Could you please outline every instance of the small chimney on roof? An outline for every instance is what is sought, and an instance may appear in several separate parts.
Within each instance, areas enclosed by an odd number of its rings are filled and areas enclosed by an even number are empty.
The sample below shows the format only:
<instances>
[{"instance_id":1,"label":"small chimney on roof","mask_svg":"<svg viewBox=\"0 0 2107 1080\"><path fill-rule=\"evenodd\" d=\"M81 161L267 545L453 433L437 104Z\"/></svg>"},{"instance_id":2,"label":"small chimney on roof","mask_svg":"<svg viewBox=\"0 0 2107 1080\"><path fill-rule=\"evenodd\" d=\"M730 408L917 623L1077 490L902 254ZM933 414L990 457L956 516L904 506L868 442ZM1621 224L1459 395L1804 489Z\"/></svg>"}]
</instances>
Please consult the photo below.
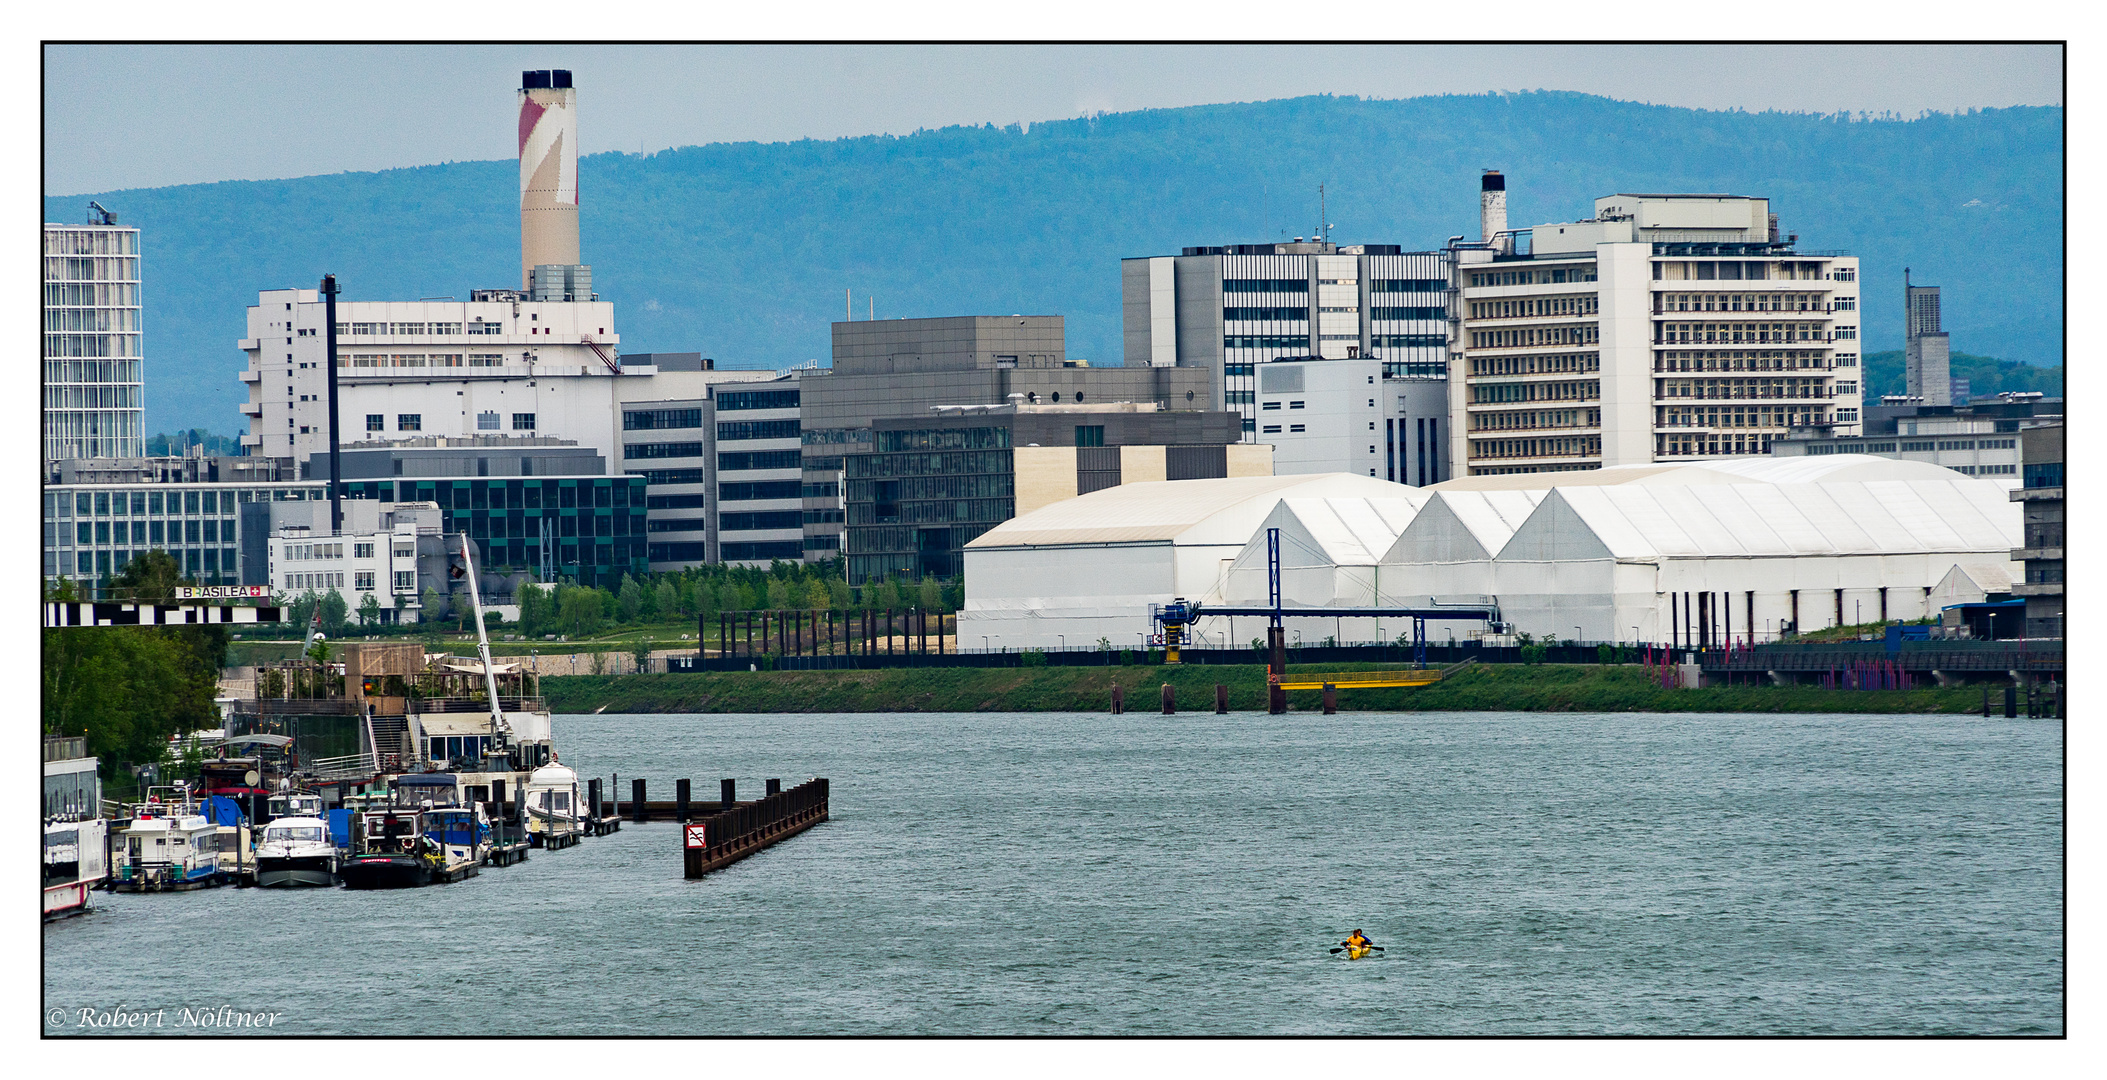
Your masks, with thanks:
<instances>
[{"instance_id":1,"label":"small chimney on roof","mask_svg":"<svg viewBox=\"0 0 2107 1080\"><path fill-rule=\"evenodd\" d=\"M1508 224L1504 176L1498 170L1485 170L1481 178L1481 240L1491 244L1499 234L1507 231Z\"/></svg>"}]
</instances>

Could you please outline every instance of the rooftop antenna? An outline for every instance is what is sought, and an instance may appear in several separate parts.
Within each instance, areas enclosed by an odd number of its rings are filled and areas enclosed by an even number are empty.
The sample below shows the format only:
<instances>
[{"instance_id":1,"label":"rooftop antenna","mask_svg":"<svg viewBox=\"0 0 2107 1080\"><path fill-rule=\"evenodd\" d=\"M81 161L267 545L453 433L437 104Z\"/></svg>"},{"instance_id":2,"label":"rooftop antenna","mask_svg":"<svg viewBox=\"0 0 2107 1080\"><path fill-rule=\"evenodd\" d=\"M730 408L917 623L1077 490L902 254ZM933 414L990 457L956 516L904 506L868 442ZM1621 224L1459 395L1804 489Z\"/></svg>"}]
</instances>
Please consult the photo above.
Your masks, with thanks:
<instances>
[{"instance_id":1,"label":"rooftop antenna","mask_svg":"<svg viewBox=\"0 0 2107 1080\"><path fill-rule=\"evenodd\" d=\"M1328 212L1326 208L1326 200L1325 185L1320 183L1320 218L1319 241L1328 243L1328 237L1330 226L1328 222Z\"/></svg>"},{"instance_id":2,"label":"rooftop antenna","mask_svg":"<svg viewBox=\"0 0 2107 1080\"><path fill-rule=\"evenodd\" d=\"M118 224L116 216L96 201L90 200L88 204L91 214L89 225L114 226Z\"/></svg>"}]
</instances>

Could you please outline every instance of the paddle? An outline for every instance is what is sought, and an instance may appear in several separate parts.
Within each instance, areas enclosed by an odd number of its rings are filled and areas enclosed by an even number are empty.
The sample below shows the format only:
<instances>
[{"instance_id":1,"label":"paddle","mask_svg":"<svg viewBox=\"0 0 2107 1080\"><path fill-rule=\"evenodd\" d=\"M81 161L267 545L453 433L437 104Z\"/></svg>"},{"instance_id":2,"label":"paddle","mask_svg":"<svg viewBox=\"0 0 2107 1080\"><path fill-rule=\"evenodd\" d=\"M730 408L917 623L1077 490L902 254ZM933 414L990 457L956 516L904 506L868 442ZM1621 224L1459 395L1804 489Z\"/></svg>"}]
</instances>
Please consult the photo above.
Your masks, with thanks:
<instances>
[{"instance_id":1,"label":"paddle","mask_svg":"<svg viewBox=\"0 0 2107 1080\"><path fill-rule=\"evenodd\" d=\"M1344 946L1327 949L1329 953L1336 954L1344 951ZM1384 947L1371 945L1366 947L1372 951L1385 951Z\"/></svg>"}]
</instances>

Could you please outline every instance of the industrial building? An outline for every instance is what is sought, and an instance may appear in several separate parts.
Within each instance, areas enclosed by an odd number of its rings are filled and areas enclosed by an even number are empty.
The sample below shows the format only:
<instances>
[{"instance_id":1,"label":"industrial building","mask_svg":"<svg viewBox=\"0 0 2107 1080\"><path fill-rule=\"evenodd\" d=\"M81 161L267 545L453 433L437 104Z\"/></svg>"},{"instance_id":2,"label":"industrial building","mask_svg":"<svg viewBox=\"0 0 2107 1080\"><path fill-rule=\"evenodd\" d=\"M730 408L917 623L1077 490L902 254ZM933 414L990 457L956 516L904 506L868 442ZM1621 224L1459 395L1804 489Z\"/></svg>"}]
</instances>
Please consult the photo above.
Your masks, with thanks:
<instances>
[{"instance_id":1,"label":"industrial building","mask_svg":"<svg viewBox=\"0 0 2107 1080\"><path fill-rule=\"evenodd\" d=\"M1823 430L1842 437L1859 434L1861 419L1858 259L1845 253L1798 251L1796 236L1781 236L1767 199L1725 195L1623 194L1600 197L1589 220L1507 229L1504 178L1489 172L1481 194L1481 241L1455 247L1458 333L1450 370L1451 458L1456 476L1541 473L1766 453L1771 443L1796 431Z\"/></svg>"},{"instance_id":2,"label":"industrial building","mask_svg":"<svg viewBox=\"0 0 2107 1080\"><path fill-rule=\"evenodd\" d=\"M538 536L471 533L479 543L495 540L489 553L498 565L596 581L604 575L680 568L713 558L708 511L714 424L705 418L713 386L772 378L769 372L722 371L694 352L620 355L612 305L591 293L591 268L579 262L576 93L568 71L523 71L519 99L522 288L472 290L468 300L342 301L317 289L281 289L261 292L239 346L247 355L249 433L242 440L248 453L297 461L303 479L328 480L329 449L416 444L418 440L541 439L576 445L598 455L607 474L638 476L652 491L650 545L643 534L587 537L599 544L554 546L585 561L544 566Z\"/></svg>"},{"instance_id":3,"label":"industrial building","mask_svg":"<svg viewBox=\"0 0 2107 1080\"><path fill-rule=\"evenodd\" d=\"M43 230L43 458L47 461L81 458L144 458L140 229L118 225L115 216L98 204L89 203L90 221L85 225L45 223Z\"/></svg>"},{"instance_id":4,"label":"industrial building","mask_svg":"<svg viewBox=\"0 0 2107 1080\"><path fill-rule=\"evenodd\" d=\"M1353 474L1144 484L1080 496L996 526L967 546L961 636L998 635L1008 648L1128 640L1148 631L1150 606L1181 598L1219 606L1262 606L1266 601L1267 529L1279 528L1284 606L1318 615L1326 608L1494 606L1515 631L1560 639L1699 645L1775 640L1785 632L1934 614L1941 593L1965 601L2012 588L2021 517L2000 484L1925 464L1861 456L1618 466L1586 473L1468 477L1419 490ZM1348 642L1390 640L1407 628L1408 619L1317 617L1302 634ZM1195 645L1227 646L1247 642L1254 632L1224 619L1202 619L1191 631ZM1484 634L1484 623L1461 622L1456 639Z\"/></svg>"},{"instance_id":5,"label":"industrial building","mask_svg":"<svg viewBox=\"0 0 2107 1080\"><path fill-rule=\"evenodd\" d=\"M267 583L282 602L299 596L335 594L345 602L350 618L386 624L431 621L459 611L455 604L468 593L465 581L453 575L461 567L461 534L445 531L445 514L435 502L398 501L384 511L374 501L352 504L340 533L332 533L329 508L311 502L282 515L269 542ZM517 618L513 582L485 572L480 546L471 542L485 601L506 617Z\"/></svg>"}]
</instances>

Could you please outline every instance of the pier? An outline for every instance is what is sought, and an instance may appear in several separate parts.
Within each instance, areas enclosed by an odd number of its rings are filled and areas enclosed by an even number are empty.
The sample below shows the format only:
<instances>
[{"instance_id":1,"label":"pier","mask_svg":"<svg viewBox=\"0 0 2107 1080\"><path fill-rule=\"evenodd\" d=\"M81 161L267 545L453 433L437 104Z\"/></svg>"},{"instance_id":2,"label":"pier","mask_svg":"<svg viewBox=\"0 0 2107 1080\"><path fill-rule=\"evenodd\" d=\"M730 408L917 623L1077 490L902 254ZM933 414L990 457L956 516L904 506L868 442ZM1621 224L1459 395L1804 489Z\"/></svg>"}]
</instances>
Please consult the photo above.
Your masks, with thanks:
<instances>
[{"instance_id":1,"label":"pier","mask_svg":"<svg viewBox=\"0 0 2107 1080\"><path fill-rule=\"evenodd\" d=\"M780 790L779 781L771 780L764 799L746 803L736 802L733 781L723 780L721 810L683 824L684 878L693 879L744 858L828 819L828 779L815 778L788 790Z\"/></svg>"}]
</instances>

